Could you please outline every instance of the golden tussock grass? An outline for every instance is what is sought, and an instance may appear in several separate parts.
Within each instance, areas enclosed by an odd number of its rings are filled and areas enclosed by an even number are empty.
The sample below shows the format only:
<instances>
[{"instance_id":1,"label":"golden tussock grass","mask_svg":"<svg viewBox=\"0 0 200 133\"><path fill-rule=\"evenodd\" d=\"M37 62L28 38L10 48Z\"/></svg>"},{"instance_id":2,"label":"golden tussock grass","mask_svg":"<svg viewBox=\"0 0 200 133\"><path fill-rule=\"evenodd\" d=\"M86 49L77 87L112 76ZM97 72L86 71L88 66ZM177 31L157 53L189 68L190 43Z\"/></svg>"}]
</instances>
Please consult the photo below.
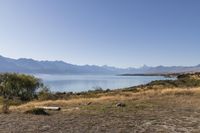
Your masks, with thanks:
<instances>
[{"instance_id":1,"label":"golden tussock grass","mask_svg":"<svg viewBox=\"0 0 200 133\"><path fill-rule=\"evenodd\" d=\"M102 94L100 97L96 98L77 98L66 100L56 100L38 101L34 101L18 106L12 106L11 109L12 110L24 111L29 109L34 108L38 106L52 106L69 107L81 105L91 102L94 103L98 103L103 104L107 102L123 101L130 100L147 100L153 98L157 98L161 99L167 96L168 97L177 99L177 102L181 102L182 103L186 100L182 99L181 100L181 96L190 96L191 98L196 95L196 96L200 96L200 88L173 88L159 89L155 88L157 89L153 89L145 90L147 89L142 89L138 92L130 92L132 91L125 92L121 92L110 95L106 95ZM189 102L194 103L194 101L192 100L190 101L186 101Z\"/></svg>"}]
</instances>

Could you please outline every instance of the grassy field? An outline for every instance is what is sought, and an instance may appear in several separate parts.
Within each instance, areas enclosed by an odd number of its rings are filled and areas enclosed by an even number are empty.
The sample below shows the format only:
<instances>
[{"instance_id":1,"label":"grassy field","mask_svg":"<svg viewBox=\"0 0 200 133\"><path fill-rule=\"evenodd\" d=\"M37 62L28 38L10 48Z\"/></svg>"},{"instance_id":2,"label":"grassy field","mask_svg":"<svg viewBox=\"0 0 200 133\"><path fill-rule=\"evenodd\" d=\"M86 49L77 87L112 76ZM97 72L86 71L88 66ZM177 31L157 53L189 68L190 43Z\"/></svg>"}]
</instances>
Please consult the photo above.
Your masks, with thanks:
<instances>
[{"instance_id":1,"label":"grassy field","mask_svg":"<svg viewBox=\"0 0 200 133\"><path fill-rule=\"evenodd\" d=\"M73 94L67 100L66 98L53 100L36 100L17 106L11 106L11 114L0 114L0 132L2 133L15 132L13 133L41 132L52 133L57 132L61 133L72 132L90 133L99 132L128 133L132 132L139 133L155 133L159 132L166 133L191 133L189 132L200 133L200 87L198 87L198 77L192 75L189 77L179 77L179 79L175 81L155 81L147 85L129 88L120 90L104 92L94 92L79 94L77 95ZM57 106L61 107L61 111L47 111L48 115L41 115L25 114L26 110L31 110L39 106Z\"/></svg>"}]
</instances>

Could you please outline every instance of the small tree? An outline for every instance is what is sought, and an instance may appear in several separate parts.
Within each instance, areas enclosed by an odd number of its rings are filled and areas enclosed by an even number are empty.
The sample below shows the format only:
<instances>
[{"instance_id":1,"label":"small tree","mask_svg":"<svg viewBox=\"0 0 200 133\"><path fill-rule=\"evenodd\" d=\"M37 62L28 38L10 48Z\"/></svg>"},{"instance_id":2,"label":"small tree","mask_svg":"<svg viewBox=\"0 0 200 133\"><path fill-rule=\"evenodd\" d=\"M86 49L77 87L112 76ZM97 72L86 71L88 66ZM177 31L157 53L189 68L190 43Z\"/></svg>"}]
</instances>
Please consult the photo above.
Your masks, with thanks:
<instances>
[{"instance_id":1,"label":"small tree","mask_svg":"<svg viewBox=\"0 0 200 133\"><path fill-rule=\"evenodd\" d=\"M42 85L41 81L33 76L23 74L9 73L3 73L5 74L0 74L0 94L3 98L3 105L2 109L4 113L8 113L9 109L9 100L10 100L16 97L20 98L23 101L27 101L33 99L36 94L36 91L39 87L43 86Z\"/></svg>"}]
</instances>

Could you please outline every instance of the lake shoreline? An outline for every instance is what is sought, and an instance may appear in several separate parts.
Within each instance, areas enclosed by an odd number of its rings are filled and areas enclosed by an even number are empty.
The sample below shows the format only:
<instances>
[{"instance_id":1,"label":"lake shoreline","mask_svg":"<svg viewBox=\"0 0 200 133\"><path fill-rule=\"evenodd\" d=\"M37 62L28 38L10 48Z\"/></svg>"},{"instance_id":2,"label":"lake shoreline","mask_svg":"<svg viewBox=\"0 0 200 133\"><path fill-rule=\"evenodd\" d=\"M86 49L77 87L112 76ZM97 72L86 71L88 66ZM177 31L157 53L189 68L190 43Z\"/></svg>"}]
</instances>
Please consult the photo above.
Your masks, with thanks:
<instances>
[{"instance_id":1,"label":"lake shoreline","mask_svg":"<svg viewBox=\"0 0 200 133\"><path fill-rule=\"evenodd\" d=\"M44 84L52 90L50 91L58 92L56 91L65 92L80 92L84 91L93 90L100 88L104 89L104 90L108 89L115 90L113 89L132 87L130 86L135 86L143 84L146 84L152 81L159 80L168 80L172 78L161 76L126 76L106 75L37 75L35 76L43 80Z\"/></svg>"},{"instance_id":2,"label":"lake shoreline","mask_svg":"<svg viewBox=\"0 0 200 133\"><path fill-rule=\"evenodd\" d=\"M200 132L200 113L199 109L200 101L199 99L200 95L200 74L197 75L182 75L176 78L178 80L153 81L147 84L118 90L106 91L95 91L76 94L65 94L67 97L63 97L64 94L57 95L57 99L52 99L48 98L43 100L36 100L17 106L11 106L11 114L0 114L0 122L3 123L10 123L8 127L6 124L0 124L0 131L9 132L29 132L33 133L36 132L40 133L45 132L51 133L58 132L124 132L128 131L153 133L158 132ZM46 111L49 115L26 114L27 110L31 110L39 106L56 106L61 107L61 111Z\"/></svg>"},{"instance_id":3,"label":"lake shoreline","mask_svg":"<svg viewBox=\"0 0 200 133\"><path fill-rule=\"evenodd\" d=\"M169 73L165 74L159 73L151 73L147 74L120 74L116 76L145 76L149 77L150 76L161 76L169 78L175 78L180 75L182 74L180 73Z\"/></svg>"}]
</instances>

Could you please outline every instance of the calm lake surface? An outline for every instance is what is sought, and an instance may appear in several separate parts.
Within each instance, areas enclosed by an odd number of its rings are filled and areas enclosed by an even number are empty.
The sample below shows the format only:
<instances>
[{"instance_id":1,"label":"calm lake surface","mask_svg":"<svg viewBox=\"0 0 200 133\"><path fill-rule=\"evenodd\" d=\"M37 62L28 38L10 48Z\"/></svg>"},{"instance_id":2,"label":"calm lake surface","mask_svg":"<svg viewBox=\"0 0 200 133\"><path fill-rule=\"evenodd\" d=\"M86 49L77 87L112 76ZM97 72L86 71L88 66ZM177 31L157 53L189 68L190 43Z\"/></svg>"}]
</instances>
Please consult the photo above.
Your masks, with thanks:
<instances>
[{"instance_id":1,"label":"calm lake surface","mask_svg":"<svg viewBox=\"0 0 200 133\"><path fill-rule=\"evenodd\" d=\"M51 91L55 92L59 91L60 92L78 92L91 90L95 90L95 89L100 87L103 89L116 89L134 86L148 83L155 80L161 80L170 79L160 76L125 76L105 75L45 75L41 74L43 75L34 75L37 77L42 79L46 86L48 86L51 90Z\"/></svg>"}]
</instances>

